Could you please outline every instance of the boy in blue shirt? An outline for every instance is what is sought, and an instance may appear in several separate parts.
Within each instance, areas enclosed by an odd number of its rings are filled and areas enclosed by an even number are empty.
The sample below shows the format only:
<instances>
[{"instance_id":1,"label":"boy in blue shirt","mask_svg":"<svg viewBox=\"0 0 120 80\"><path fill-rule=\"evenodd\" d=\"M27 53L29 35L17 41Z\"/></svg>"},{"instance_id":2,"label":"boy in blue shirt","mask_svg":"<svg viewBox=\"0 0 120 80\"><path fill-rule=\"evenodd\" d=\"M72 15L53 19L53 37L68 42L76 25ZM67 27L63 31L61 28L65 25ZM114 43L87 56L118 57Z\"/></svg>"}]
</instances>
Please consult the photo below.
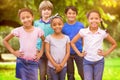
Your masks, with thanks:
<instances>
[{"instance_id":1,"label":"boy in blue shirt","mask_svg":"<svg viewBox=\"0 0 120 80\"><path fill-rule=\"evenodd\" d=\"M65 12L66 18L67 16L67 21L64 25L63 29L62 30L63 33L69 36L70 40L72 40L74 36L78 33L80 29L84 28L83 24L77 21L76 22L77 10L74 6L68 6L67 8L66 6ZM72 48L70 48L70 56L67 62L67 70L68 80L75 80L74 75L74 61L75 61L78 71L79 74L82 80L84 80L83 71L83 58L78 56ZM82 52L82 40L80 39L75 43L77 44L75 44L80 52Z\"/></svg>"}]
</instances>

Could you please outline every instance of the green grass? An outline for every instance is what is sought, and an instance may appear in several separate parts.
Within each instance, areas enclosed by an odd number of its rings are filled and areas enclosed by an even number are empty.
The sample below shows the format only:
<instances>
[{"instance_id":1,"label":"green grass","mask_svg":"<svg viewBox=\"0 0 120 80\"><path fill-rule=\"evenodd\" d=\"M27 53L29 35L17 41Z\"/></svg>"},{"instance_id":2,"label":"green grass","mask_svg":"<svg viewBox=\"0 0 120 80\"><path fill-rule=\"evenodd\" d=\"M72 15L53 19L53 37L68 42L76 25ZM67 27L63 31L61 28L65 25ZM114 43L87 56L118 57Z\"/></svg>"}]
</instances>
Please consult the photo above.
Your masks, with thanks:
<instances>
[{"instance_id":1,"label":"green grass","mask_svg":"<svg viewBox=\"0 0 120 80\"><path fill-rule=\"evenodd\" d=\"M120 58L117 58L113 59L115 58L111 59L107 58L106 60L105 58L105 65L103 77L103 80L120 80L120 72L119 74L120 68ZM15 78L15 64L13 63L7 64L6 62L5 64L1 63L0 64L0 80L19 80ZM75 76L76 80L80 80L79 75L78 77L77 69L75 69Z\"/></svg>"}]
</instances>

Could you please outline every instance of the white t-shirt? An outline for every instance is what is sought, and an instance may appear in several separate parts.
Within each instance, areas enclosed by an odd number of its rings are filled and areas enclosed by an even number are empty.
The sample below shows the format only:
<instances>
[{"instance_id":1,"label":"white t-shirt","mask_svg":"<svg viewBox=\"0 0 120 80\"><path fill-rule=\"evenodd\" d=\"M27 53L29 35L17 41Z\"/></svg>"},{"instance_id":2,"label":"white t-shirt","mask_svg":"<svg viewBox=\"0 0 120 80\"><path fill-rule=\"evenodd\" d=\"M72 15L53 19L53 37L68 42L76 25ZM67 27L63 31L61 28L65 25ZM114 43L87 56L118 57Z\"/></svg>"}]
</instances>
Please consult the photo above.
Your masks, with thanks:
<instances>
[{"instance_id":1,"label":"white t-shirt","mask_svg":"<svg viewBox=\"0 0 120 80\"><path fill-rule=\"evenodd\" d=\"M102 51L103 47L102 46L104 38L105 38L107 37L107 33L105 32L106 31L99 28L97 29L99 30L95 33L93 33L89 30L89 26L88 28L82 29L79 31L80 36L82 36L84 41L84 43L83 50L86 51L87 54L86 55L84 58L89 61L97 61L103 58L103 56L98 55L98 50L101 49Z\"/></svg>"}]
</instances>

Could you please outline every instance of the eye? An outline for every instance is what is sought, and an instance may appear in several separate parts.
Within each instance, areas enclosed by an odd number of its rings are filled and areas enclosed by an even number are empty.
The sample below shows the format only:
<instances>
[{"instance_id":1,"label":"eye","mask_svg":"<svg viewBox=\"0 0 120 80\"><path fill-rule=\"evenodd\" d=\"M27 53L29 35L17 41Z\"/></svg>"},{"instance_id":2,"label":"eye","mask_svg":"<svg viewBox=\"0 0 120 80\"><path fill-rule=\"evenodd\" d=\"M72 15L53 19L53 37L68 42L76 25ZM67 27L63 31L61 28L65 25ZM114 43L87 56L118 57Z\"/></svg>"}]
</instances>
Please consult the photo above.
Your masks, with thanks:
<instances>
[{"instance_id":1,"label":"eye","mask_svg":"<svg viewBox=\"0 0 120 80\"><path fill-rule=\"evenodd\" d=\"M100 18L97 17L94 19L98 20Z\"/></svg>"},{"instance_id":2,"label":"eye","mask_svg":"<svg viewBox=\"0 0 120 80\"><path fill-rule=\"evenodd\" d=\"M74 13L73 11L73 15L76 15L75 11Z\"/></svg>"},{"instance_id":3,"label":"eye","mask_svg":"<svg viewBox=\"0 0 120 80\"><path fill-rule=\"evenodd\" d=\"M54 24L53 22L52 26L56 26L55 22Z\"/></svg>"},{"instance_id":4,"label":"eye","mask_svg":"<svg viewBox=\"0 0 120 80\"><path fill-rule=\"evenodd\" d=\"M26 17L21 17L22 20L26 19L24 18Z\"/></svg>"},{"instance_id":5,"label":"eye","mask_svg":"<svg viewBox=\"0 0 120 80\"><path fill-rule=\"evenodd\" d=\"M90 19L91 20L93 20L92 16Z\"/></svg>"},{"instance_id":6,"label":"eye","mask_svg":"<svg viewBox=\"0 0 120 80\"><path fill-rule=\"evenodd\" d=\"M30 16L26 16L26 18L30 18Z\"/></svg>"}]
</instances>

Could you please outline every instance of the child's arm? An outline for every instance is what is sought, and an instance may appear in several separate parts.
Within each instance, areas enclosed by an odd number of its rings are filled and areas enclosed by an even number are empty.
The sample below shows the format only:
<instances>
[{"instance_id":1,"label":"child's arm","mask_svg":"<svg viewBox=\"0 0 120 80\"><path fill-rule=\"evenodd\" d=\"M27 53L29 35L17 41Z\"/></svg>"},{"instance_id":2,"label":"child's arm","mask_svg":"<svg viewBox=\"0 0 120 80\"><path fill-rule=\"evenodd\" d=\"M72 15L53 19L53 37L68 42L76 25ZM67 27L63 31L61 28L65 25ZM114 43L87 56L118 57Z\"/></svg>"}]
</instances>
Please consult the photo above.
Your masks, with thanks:
<instances>
[{"instance_id":1,"label":"child's arm","mask_svg":"<svg viewBox=\"0 0 120 80\"><path fill-rule=\"evenodd\" d=\"M49 43L45 42L46 55L47 57L53 65L55 67L58 65L55 61L50 54L50 47Z\"/></svg>"},{"instance_id":2,"label":"child's arm","mask_svg":"<svg viewBox=\"0 0 120 80\"><path fill-rule=\"evenodd\" d=\"M36 59L34 59L38 61L40 59L44 52L44 48L45 42L44 43L45 37L43 36L41 36L42 44L40 51L36 54Z\"/></svg>"},{"instance_id":3,"label":"child's arm","mask_svg":"<svg viewBox=\"0 0 120 80\"><path fill-rule=\"evenodd\" d=\"M45 42L46 55L48 59L49 61L50 59L50 61L55 68L56 73L61 71L62 68L61 68L60 64L57 64L50 54L50 47L49 43Z\"/></svg>"},{"instance_id":4,"label":"child's arm","mask_svg":"<svg viewBox=\"0 0 120 80\"><path fill-rule=\"evenodd\" d=\"M11 53L17 57L22 57L24 55L18 51L15 51L8 42L10 42L8 41L14 37L14 36L11 32L10 34L6 36L3 40L3 43L5 46Z\"/></svg>"},{"instance_id":5,"label":"child's arm","mask_svg":"<svg viewBox=\"0 0 120 80\"><path fill-rule=\"evenodd\" d=\"M108 34L107 38L106 36L107 41L109 41L110 42L112 46L105 52L102 51L98 53L98 54L102 56L106 56L112 52L117 46L117 44L115 40Z\"/></svg>"},{"instance_id":6,"label":"child's arm","mask_svg":"<svg viewBox=\"0 0 120 80\"><path fill-rule=\"evenodd\" d=\"M77 48L75 44L78 40L80 38L81 38L80 34L79 33L72 39L71 44L71 45L73 49L78 55L78 56L82 57L86 55L85 52L81 53Z\"/></svg>"},{"instance_id":7,"label":"child's arm","mask_svg":"<svg viewBox=\"0 0 120 80\"><path fill-rule=\"evenodd\" d=\"M67 61L70 55L70 43L67 43L66 46L66 54L61 64L59 65L62 67L63 69L63 67Z\"/></svg>"}]
</instances>

